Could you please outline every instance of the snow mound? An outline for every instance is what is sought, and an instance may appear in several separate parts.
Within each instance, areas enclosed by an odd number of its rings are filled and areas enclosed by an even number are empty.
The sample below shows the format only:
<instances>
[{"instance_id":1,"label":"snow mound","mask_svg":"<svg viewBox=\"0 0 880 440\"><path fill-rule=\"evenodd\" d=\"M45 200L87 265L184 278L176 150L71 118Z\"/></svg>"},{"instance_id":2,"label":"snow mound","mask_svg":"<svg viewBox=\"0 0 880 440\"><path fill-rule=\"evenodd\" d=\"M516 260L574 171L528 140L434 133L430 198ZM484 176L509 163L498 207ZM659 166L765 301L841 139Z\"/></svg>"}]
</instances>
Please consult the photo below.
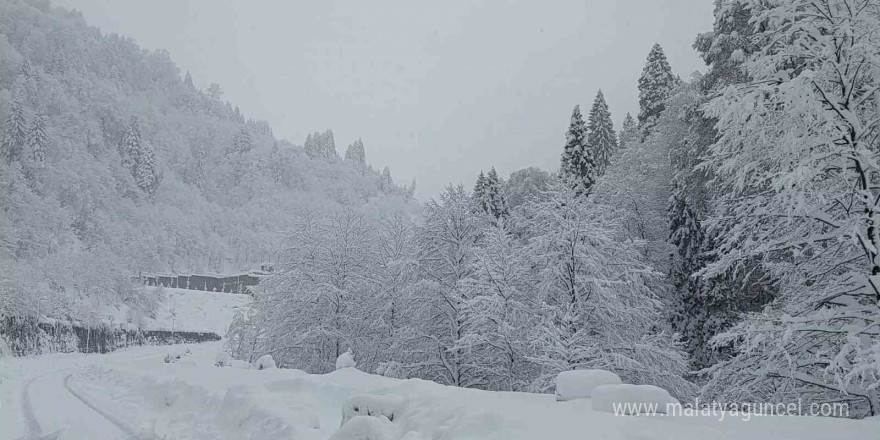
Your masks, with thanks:
<instances>
[{"instance_id":1,"label":"snow mound","mask_svg":"<svg viewBox=\"0 0 880 440\"><path fill-rule=\"evenodd\" d=\"M228 353L224 351L217 352L215 359L215 366L220 367L228 366L231 359Z\"/></svg>"},{"instance_id":2,"label":"snow mound","mask_svg":"<svg viewBox=\"0 0 880 440\"><path fill-rule=\"evenodd\" d=\"M614 373L606 370L596 369L565 371L558 374L556 378L556 401L566 401L579 398L589 398L597 387L603 385L622 384L620 377Z\"/></svg>"},{"instance_id":3,"label":"snow mound","mask_svg":"<svg viewBox=\"0 0 880 440\"><path fill-rule=\"evenodd\" d=\"M356 368L356 363L352 354L350 350L338 356L336 363L336 371L344 368Z\"/></svg>"},{"instance_id":4,"label":"snow mound","mask_svg":"<svg viewBox=\"0 0 880 440\"><path fill-rule=\"evenodd\" d=\"M671 410L672 406L680 403L675 399L664 389L651 385L612 384L598 386L592 393L592 407L594 411L617 413L634 414L646 412L653 412L666 414L668 409Z\"/></svg>"},{"instance_id":5,"label":"snow mound","mask_svg":"<svg viewBox=\"0 0 880 440\"><path fill-rule=\"evenodd\" d=\"M235 359L231 359L227 365L229 367L240 369L246 369L244 370L252 369L252 365L248 362L243 360Z\"/></svg>"},{"instance_id":6,"label":"snow mound","mask_svg":"<svg viewBox=\"0 0 880 440\"><path fill-rule=\"evenodd\" d=\"M256 362L256 366L257 370L272 369L276 368L275 362L272 356L267 354L260 357Z\"/></svg>"},{"instance_id":7,"label":"snow mound","mask_svg":"<svg viewBox=\"0 0 880 440\"><path fill-rule=\"evenodd\" d=\"M402 435L399 431L389 419L383 416L374 417L370 416L356 416L346 423L330 437L330 440L398 440Z\"/></svg>"},{"instance_id":8,"label":"snow mound","mask_svg":"<svg viewBox=\"0 0 880 440\"><path fill-rule=\"evenodd\" d=\"M356 395L347 398L343 404L342 413L343 418L342 423L343 425L350 420L359 416L383 416L393 422L395 419L395 414L399 413L403 405L400 399L385 396L373 395Z\"/></svg>"}]
</instances>

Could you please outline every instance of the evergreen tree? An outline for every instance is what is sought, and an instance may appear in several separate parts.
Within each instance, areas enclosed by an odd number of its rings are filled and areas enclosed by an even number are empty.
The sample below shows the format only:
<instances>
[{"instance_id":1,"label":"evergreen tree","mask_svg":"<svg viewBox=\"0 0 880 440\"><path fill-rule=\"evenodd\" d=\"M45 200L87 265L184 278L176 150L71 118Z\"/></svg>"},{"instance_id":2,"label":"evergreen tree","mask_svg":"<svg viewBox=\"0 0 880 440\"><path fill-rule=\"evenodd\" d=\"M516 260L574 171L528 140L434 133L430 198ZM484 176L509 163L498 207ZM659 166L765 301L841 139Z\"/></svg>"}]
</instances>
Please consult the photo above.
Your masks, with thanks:
<instances>
[{"instance_id":1,"label":"evergreen tree","mask_svg":"<svg viewBox=\"0 0 880 440\"><path fill-rule=\"evenodd\" d=\"M595 98L588 118L589 122L588 129L588 145L595 159L597 168L597 176L603 175L611 157L617 148L617 136L614 130L610 112L602 91L600 89Z\"/></svg>"},{"instance_id":2,"label":"evergreen tree","mask_svg":"<svg viewBox=\"0 0 880 440\"><path fill-rule=\"evenodd\" d=\"M212 99L218 100L222 97L223 93L222 89L218 83L211 83L208 88L206 92Z\"/></svg>"},{"instance_id":3,"label":"evergreen tree","mask_svg":"<svg viewBox=\"0 0 880 440\"><path fill-rule=\"evenodd\" d=\"M26 124L21 100L13 99L11 106L5 122L5 127L3 141L3 149L2 153L8 163L19 160L25 145L27 133L26 130Z\"/></svg>"},{"instance_id":4,"label":"evergreen tree","mask_svg":"<svg viewBox=\"0 0 880 440\"><path fill-rule=\"evenodd\" d=\"M494 167L492 167L486 176L486 187L484 205L484 209L486 213L490 214L497 219L507 215L507 209L504 198L501 181Z\"/></svg>"},{"instance_id":5,"label":"evergreen tree","mask_svg":"<svg viewBox=\"0 0 880 440\"><path fill-rule=\"evenodd\" d=\"M486 212L487 208L485 204L487 188L487 184L486 177L482 169L476 181L472 196L474 201L476 212Z\"/></svg>"},{"instance_id":6,"label":"evergreen tree","mask_svg":"<svg viewBox=\"0 0 880 440\"><path fill-rule=\"evenodd\" d=\"M160 178L158 173L157 164L153 147L147 143L143 141L137 116L133 115L130 120L129 128L124 136L120 151L123 166L129 170L137 186L143 191L153 196L158 187Z\"/></svg>"},{"instance_id":7,"label":"evergreen tree","mask_svg":"<svg viewBox=\"0 0 880 440\"><path fill-rule=\"evenodd\" d=\"M243 126L238 133L234 135L231 147L230 146L229 154L243 154L252 150L254 145L253 139L247 127Z\"/></svg>"},{"instance_id":8,"label":"evergreen tree","mask_svg":"<svg viewBox=\"0 0 880 440\"><path fill-rule=\"evenodd\" d=\"M570 183L578 194L589 193L597 178L597 167L595 159L587 144L587 128L581 114L579 106L576 105L572 113L569 129L566 133L566 144L562 155L561 174L564 179Z\"/></svg>"},{"instance_id":9,"label":"evergreen tree","mask_svg":"<svg viewBox=\"0 0 880 440\"><path fill-rule=\"evenodd\" d=\"M637 125L632 115L628 112L623 122L619 136L619 140L618 144L620 149L622 150L632 143L638 141L638 130Z\"/></svg>"},{"instance_id":10,"label":"evergreen tree","mask_svg":"<svg viewBox=\"0 0 880 440\"><path fill-rule=\"evenodd\" d=\"M705 328L706 309L703 301L706 297L701 280L697 276L697 272L704 267L705 259L702 255L704 243L704 234L699 218L682 191L674 189L670 202L670 243L675 246L671 260L670 280L674 287L670 308L669 319L672 329L681 336L696 366L703 367L710 363L711 353L708 341L715 333Z\"/></svg>"},{"instance_id":11,"label":"evergreen tree","mask_svg":"<svg viewBox=\"0 0 880 440\"><path fill-rule=\"evenodd\" d=\"M365 156L365 151L363 143L360 138L350 144L346 150L345 156L345 160L361 165L366 165Z\"/></svg>"},{"instance_id":12,"label":"evergreen tree","mask_svg":"<svg viewBox=\"0 0 880 440\"><path fill-rule=\"evenodd\" d=\"M383 169L382 174L380 178L380 189L383 193L388 194L393 190L394 186L394 182L389 167L385 166Z\"/></svg>"},{"instance_id":13,"label":"evergreen tree","mask_svg":"<svg viewBox=\"0 0 880 440\"><path fill-rule=\"evenodd\" d=\"M133 174L135 173L135 168L137 160L140 155L141 143L141 133L137 116L132 115L130 121L128 129L123 137L122 143L120 147L120 153L122 157L122 165Z\"/></svg>"},{"instance_id":14,"label":"evergreen tree","mask_svg":"<svg viewBox=\"0 0 880 440\"><path fill-rule=\"evenodd\" d=\"M306 140L304 144L304 149L307 155L311 158L330 158L337 157L333 132L329 129L323 133L316 132L307 136Z\"/></svg>"},{"instance_id":15,"label":"evergreen tree","mask_svg":"<svg viewBox=\"0 0 880 440\"><path fill-rule=\"evenodd\" d=\"M321 143L322 149L322 156L326 158L334 158L338 157L337 151L335 145L334 136L332 130L328 130L323 134ZM390 177L390 171L389 174Z\"/></svg>"},{"instance_id":16,"label":"evergreen tree","mask_svg":"<svg viewBox=\"0 0 880 440\"><path fill-rule=\"evenodd\" d=\"M32 161L35 163L42 163L45 159L47 140L44 127L44 118L42 113L37 113L35 116L28 134L28 145L30 152Z\"/></svg>"},{"instance_id":17,"label":"evergreen tree","mask_svg":"<svg viewBox=\"0 0 880 440\"><path fill-rule=\"evenodd\" d=\"M139 155L136 162L133 175L136 183L141 190L150 195L153 196L158 188L160 178L158 172L154 148L148 143L143 143L139 150Z\"/></svg>"},{"instance_id":18,"label":"evergreen tree","mask_svg":"<svg viewBox=\"0 0 880 440\"><path fill-rule=\"evenodd\" d=\"M660 44L654 44L647 58L646 64L638 81L640 111L638 117L639 125L643 138L647 136L660 114L665 109L665 102L677 81L673 73Z\"/></svg>"},{"instance_id":19,"label":"evergreen tree","mask_svg":"<svg viewBox=\"0 0 880 440\"><path fill-rule=\"evenodd\" d=\"M187 71L185 75L184 81L184 85L191 89L195 89L192 78L189 71Z\"/></svg>"}]
</instances>

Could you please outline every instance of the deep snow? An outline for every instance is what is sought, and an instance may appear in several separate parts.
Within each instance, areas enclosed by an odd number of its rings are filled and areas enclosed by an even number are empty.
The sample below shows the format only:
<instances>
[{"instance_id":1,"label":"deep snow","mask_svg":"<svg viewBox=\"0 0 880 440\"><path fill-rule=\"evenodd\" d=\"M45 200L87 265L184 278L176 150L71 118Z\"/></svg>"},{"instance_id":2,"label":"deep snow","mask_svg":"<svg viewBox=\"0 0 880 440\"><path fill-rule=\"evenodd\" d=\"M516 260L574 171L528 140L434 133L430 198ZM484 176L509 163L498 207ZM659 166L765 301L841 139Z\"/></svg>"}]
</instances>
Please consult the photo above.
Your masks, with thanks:
<instances>
[{"instance_id":1,"label":"deep snow","mask_svg":"<svg viewBox=\"0 0 880 440\"><path fill-rule=\"evenodd\" d=\"M349 367L323 375L310 375L298 370L221 368L213 366L222 342L191 345L176 363L164 363L169 347L137 347L106 355L57 355L7 360L13 373L12 401L3 401L4 413L0 438L16 438L23 433L22 394L23 385L38 374L64 378L69 373L69 386L111 417L122 420L143 437L174 439L328 439L339 431L344 418L357 424L346 428L335 438L344 438L357 428L392 434L395 438L456 439L674 439L678 440L771 439L828 439L869 440L879 438L880 421L801 417L754 417L747 421L731 417L719 422L716 417L621 416L592 410L591 399L557 402L552 394L505 393L448 387L417 379L398 380L368 374ZM39 396L31 390L32 406L44 434L60 428L62 438L90 438L74 431L92 423L96 413L64 395L63 380L54 379L40 384ZM113 438L105 420L102 425L107 438ZM389 420L369 421L361 417L381 417ZM65 417L52 417L50 413L64 411Z\"/></svg>"}]
</instances>

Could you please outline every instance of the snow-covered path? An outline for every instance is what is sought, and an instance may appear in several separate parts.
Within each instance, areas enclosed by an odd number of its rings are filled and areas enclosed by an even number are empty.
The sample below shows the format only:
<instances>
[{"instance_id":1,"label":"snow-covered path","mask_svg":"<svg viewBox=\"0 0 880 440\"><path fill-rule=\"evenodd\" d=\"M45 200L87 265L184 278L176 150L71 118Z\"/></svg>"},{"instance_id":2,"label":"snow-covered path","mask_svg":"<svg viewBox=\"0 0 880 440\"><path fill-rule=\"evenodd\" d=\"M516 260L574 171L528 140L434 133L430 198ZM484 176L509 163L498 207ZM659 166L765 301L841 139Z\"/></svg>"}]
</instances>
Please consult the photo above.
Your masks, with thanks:
<instances>
[{"instance_id":1,"label":"snow-covered path","mask_svg":"<svg viewBox=\"0 0 880 440\"><path fill-rule=\"evenodd\" d=\"M3 407L12 407L13 411L4 411L6 417L1 420L0 438L77 440L96 439L138 439L142 437L128 423L123 415L115 414L112 409L100 406L77 386L74 376L87 368L100 364L111 364L124 365L143 360L161 362L169 347L139 347L105 355L57 354L11 360L13 381L8 382L8 402L3 402Z\"/></svg>"},{"instance_id":2,"label":"snow-covered path","mask_svg":"<svg viewBox=\"0 0 880 440\"><path fill-rule=\"evenodd\" d=\"M29 381L25 388L22 398L22 410L27 426L27 438L56 438L65 440L108 439L106 440L131 438L132 432L123 430L123 426L117 426L118 421L108 418L103 410L93 406L78 393L70 387L69 382L72 373L66 368L41 375Z\"/></svg>"},{"instance_id":3,"label":"snow-covered path","mask_svg":"<svg viewBox=\"0 0 880 440\"><path fill-rule=\"evenodd\" d=\"M557 403L553 395L489 392L443 386L423 380L399 380L380 377L349 368L318 376L295 370L262 370L214 367L214 359L223 342L216 342L186 346L130 348L106 355L62 354L13 359L9 364L13 380L0 383L12 385L12 391L0 389L8 398L1 405L14 411L0 411L0 440L56 438L60 440L98 439L237 440L326 440L339 433L343 410L354 396L384 412L393 412L393 439L529 440L534 439L577 440L588 438L615 440L732 440L833 439L872 440L880 438L880 421L803 417L760 417L746 421L728 417L722 421L712 417L620 417L592 410L589 398ZM181 353L180 361L168 364L162 360L167 353Z\"/></svg>"}]
</instances>

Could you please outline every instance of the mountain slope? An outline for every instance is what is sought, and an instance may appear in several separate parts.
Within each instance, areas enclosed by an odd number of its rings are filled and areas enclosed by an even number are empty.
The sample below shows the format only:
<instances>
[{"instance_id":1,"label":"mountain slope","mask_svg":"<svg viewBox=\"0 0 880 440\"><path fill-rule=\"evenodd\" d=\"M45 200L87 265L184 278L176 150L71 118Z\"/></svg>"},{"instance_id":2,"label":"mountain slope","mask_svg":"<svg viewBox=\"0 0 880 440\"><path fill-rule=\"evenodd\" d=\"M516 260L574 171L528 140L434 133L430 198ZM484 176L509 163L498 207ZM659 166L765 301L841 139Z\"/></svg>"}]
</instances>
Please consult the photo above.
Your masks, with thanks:
<instances>
[{"instance_id":1,"label":"mountain slope","mask_svg":"<svg viewBox=\"0 0 880 440\"><path fill-rule=\"evenodd\" d=\"M267 122L247 119L238 108L223 100L218 86L200 91L163 51L146 52L127 37L106 35L86 24L80 13L53 7L46 1L0 1L0 121L9 122L2 126L4 159L0 168L0 239L0 290L0 314L87 316L92 302L123 302L137 309L156 307L129 280L143 271L219 272L247 268L275 259L278 247L298 214L345 208L369 212L414 210L411 194L355 156L341 160L330 131L310 136L303 147L275 138ZM44 132L43 138L33 136L34 131Z\"/></svg>"}]
</instances>

